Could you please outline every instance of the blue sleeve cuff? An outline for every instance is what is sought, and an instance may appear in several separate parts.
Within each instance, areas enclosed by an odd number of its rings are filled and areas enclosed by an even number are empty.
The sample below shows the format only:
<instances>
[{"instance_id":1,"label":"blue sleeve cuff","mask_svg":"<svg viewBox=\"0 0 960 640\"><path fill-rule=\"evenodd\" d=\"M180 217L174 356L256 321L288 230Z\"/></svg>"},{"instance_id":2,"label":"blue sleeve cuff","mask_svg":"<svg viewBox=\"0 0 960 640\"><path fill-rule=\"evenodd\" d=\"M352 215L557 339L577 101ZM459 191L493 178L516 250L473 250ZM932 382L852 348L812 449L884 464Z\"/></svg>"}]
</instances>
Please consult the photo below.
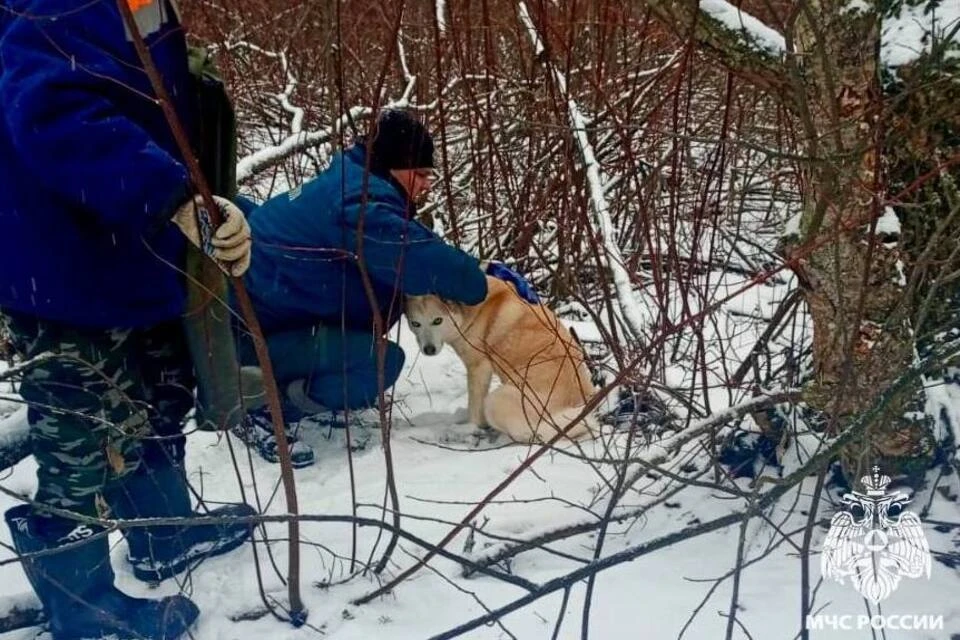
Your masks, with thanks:
<instances>
[{"instance_id":1,"label":"blue sleeve cuff","mask_svg":"<svg viewBox=\"0 0 960 640\"><path fill-rule=\"evenodd\" d=\"M170 224L177 209L191 198L193 194L192 186L189 182L185 182L180 187L171 194L165 205L161 208L161 212L150 221L146 228L145 233L147 237L155 235L164 229L166 225Z\"/></svg>"}]
</instances>

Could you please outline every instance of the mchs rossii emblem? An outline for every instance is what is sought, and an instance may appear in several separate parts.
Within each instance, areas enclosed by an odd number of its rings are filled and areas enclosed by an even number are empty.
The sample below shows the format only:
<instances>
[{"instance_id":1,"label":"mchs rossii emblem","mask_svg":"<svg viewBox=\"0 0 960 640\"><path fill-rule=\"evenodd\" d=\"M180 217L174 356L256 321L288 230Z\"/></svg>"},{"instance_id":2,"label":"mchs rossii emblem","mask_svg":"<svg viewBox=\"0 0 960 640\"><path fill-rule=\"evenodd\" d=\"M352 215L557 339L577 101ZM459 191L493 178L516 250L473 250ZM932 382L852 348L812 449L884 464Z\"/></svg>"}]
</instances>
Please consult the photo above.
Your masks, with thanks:
<instances>
[{"instance_id":1,"label":"mchs rossii emblem","mask_svg":"<svg viewBox=\"0 0 960 640\"><path fill-rule=\"evenodd\" d=\"M846 510L834 514L822 549L821 568L823 578L834 579L842 584L849 577L855 589L875 604L887 598L897 589L902 578L930 577L931 559L928 542L917 514L903 510L909 499L906 494L899 492L886 492L892 478L880 474L879 467L874 466L871 474L860 479L866 493L854 492L843 495Z\"/></svg>"}]
</instances>

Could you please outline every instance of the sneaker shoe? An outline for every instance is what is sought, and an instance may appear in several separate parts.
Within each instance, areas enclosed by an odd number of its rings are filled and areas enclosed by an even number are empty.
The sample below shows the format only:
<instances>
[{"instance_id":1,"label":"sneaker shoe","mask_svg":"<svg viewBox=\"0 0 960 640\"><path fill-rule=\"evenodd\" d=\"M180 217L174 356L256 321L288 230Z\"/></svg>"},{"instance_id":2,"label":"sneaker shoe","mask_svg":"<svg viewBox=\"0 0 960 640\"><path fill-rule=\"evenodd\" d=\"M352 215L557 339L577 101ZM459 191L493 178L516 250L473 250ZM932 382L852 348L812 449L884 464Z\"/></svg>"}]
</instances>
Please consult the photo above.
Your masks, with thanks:
<instances>
[{"instance_id":1,"label":"sneaker shoe","mask_svg":"<svg viewBox=\"0 0 960 640\"><path fill-rule=\"evenodd\" d=\"M272 421L269 410L265 407L246 413L243 421L233 429L233 433L243 442L256 450L263 459L273 463L280 463L280 458ZM315 461L315 456L311 447L297 438L298 425L285 425L285 429L293 468L300 468L311 466Z\"/></svg>"}]
</instances>

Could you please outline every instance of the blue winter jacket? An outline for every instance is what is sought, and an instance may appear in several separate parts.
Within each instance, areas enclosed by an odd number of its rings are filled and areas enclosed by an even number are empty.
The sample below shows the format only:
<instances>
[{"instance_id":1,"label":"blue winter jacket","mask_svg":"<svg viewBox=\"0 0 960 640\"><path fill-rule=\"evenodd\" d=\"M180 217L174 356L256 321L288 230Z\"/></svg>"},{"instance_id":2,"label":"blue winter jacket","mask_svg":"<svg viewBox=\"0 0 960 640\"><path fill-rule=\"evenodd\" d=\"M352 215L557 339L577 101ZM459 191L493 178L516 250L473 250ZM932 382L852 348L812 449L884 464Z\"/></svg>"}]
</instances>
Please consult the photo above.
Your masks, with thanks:
<instances>
[{"instance_id":1,"label":"blue winter jacket","mask_svg":"<svg viewBox=\"0 0 960 640\"><path fill-rule=\"evenodd\" d=\"M403 296L433 294L465 304L479 304L486 296L486 281L476 258L448 244L423 225L409 218L408 200L392 177L367 173L364 193L365 148L354 146L334 157L329 168L302 186L269 200L249 215L253 238L252 264L244 279L265 332L298 328L320 323L366 331L373 327L373 310L361 279L360 259L366 266L379 312L388 329L402 314Z\"/></svg>"},{"instance_id":2,"label":"blue winter jacket","mask_svg":"<svg viewBox=\"0 0 960 640\"><path fill-rule=\"evenodd\" d=\"M3 0L0 39L0 309L29 314L71 325L99 328L147 326L179 316L185 309L185 288L181 274L186 240L169 220L176 206L189 196L188 175L160 107L150 99L154 95L114 1L77 2L73 0ZM196 117L184 35L174 8L167 0L155 0L136 11L136 19L190 136Z\"/></svg>"}]
</instances>

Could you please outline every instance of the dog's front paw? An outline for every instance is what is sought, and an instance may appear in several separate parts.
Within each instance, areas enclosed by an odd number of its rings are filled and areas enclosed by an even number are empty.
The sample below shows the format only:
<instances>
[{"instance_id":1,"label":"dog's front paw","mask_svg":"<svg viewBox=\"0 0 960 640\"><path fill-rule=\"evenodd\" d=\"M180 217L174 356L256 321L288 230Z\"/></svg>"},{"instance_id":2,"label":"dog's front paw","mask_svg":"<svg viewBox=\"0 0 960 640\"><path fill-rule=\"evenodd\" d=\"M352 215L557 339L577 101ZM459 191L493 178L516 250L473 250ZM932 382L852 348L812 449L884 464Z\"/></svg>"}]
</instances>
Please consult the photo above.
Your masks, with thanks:
<instances>
[{"instance_id":1,"label":"dog's front paw","mask_svg":"<svg viewBox=\"0 0 960 640\"><path fill-rule=\"evenodd\" d=\"M486 425L481 425L471 422L466 422L440 431L437 438L440 443L455 445L467 445L475 447L482 443L489 442L495 442L500 436L499 432Z\"/></svg>"},{"instance_id":2,"label":"dog's front paw","mask_svg":"<svg viewBox=\"0 0 960 640\"><path fill-rule=\"evenodd\" d=\"M494 443L499 437L501 433L486 424L474 425L470 433L470 436L473 441L474 446L476 446L483 442L487 442Z\"/></svg>"},{"instance_id":3,"label":"dog's front paw","mask_svg":"<svg viewBox=\"0 0 960 640\"><path fill-rule=\"evenodd\" d=\"M458 444L460 445L468 443L470 431L462 426L458 425L445 428L438 432L437 437L437 441L443 444Z\"/></svg>"}]
</instances>

